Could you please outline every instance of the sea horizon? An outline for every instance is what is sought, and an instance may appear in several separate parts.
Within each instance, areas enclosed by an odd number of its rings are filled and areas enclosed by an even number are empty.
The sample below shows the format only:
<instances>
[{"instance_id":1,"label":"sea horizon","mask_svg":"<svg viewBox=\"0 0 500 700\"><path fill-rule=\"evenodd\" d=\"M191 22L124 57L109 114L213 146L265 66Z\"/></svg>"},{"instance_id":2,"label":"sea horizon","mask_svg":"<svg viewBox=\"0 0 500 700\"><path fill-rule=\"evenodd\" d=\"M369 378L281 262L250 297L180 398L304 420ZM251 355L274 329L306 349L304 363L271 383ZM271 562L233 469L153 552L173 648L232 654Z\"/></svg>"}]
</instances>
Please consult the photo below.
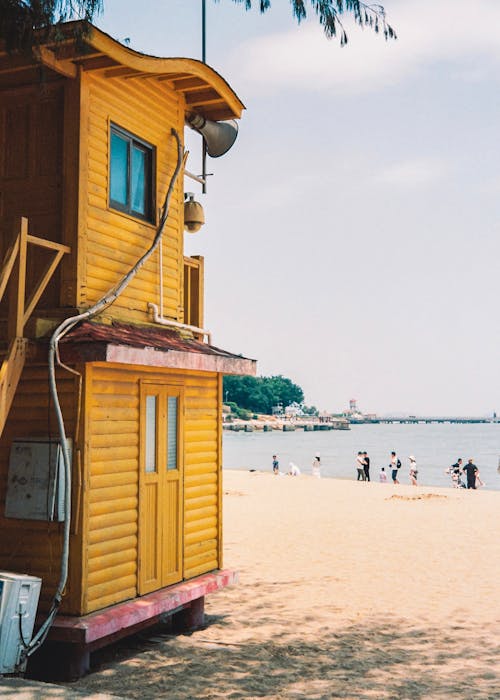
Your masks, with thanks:
<instances>
[{"instance_id":1,"label":"sea horizon","mask_svg":"<svg viewBox=\"0 0 500 700\"><path fill-rule=\"evenodd\" d=\"M241 432L223 431L223 467L227 469L255 469L261 471L272 471L272 455L277 453L281 472L287 472L290 461L295 463L303 474L312 474L312 462L317 452L321 458L321 474L323 478L357 479L355 462L358 451L367 451L370 457L370 476L372 481L378 481L381 466L388 472L391 451L396 451L402 463L399 481L409 485L409 455L416 457L418 472L418 483L423 486L452 487L451 477L444 471L461 457L464 463L471 457L479 470L485 489L500 490L500 475L498 471L500 455L500 423L475 424L358 424L352 425L350 430L340 430L305 432L301 430L290 432L275 431L269 432Z\"/></svg>"}]
</instances>

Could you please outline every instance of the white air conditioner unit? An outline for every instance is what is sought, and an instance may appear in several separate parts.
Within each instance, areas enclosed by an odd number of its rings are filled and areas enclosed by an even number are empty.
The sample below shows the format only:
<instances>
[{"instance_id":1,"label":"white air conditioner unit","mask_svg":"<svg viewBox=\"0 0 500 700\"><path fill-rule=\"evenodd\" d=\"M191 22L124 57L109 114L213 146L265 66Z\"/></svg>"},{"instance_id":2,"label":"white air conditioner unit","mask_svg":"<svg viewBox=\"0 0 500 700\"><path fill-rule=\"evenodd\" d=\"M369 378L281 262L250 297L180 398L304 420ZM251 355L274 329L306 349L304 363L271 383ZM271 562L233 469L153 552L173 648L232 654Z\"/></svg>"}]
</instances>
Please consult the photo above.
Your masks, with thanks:
<instances>
[{"instance_id":1,"label":"white air conditioner unit","mask_svg":"<svg viewBox=\"0 0 500 700\"><path fill-rule=\"evenodd\" d=\"M42 581L37 577L9 572L0 572L0 675L25 671L26 660L22 661L22 651L31 641Z\"/></svg>"}]
</instances>

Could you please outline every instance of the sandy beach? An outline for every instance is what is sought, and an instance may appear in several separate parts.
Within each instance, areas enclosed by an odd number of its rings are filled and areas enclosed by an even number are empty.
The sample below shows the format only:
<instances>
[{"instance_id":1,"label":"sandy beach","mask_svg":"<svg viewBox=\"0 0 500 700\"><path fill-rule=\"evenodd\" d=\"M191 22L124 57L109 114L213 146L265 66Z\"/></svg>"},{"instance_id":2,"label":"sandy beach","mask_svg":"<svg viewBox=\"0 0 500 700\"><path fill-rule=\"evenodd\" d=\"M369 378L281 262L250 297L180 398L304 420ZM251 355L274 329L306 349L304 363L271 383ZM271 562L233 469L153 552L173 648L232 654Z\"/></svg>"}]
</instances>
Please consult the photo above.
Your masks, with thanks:
<instances>
[{"instance_id":1,"label":"sandy beach","mask_svg":"<svg viewBox=\"0 0 500 700\"><path fill-rule=\"evenodd\" d=\"M95 655L92 674L68 686L80 691L108 693L124 698L188 700L194 698L254 698L445 699L492 700L500 695L499 493L365 483L345 480L281 477L259 472L224 471L225 567L240 571L240 583L206 599L207 627L189 635L173 636L159 629L139 635Z\"/></svg>"}]
</instances>

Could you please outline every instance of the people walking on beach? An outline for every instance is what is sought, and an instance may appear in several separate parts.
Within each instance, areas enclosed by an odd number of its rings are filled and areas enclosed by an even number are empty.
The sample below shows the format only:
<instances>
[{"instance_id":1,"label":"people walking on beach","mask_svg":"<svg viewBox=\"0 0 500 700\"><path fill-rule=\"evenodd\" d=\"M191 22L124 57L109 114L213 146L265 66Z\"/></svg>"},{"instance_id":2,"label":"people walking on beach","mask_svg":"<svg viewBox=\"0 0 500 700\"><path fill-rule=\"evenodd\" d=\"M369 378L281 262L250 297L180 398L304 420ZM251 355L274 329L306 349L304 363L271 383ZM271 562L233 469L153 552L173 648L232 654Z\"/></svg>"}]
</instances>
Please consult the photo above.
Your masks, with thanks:
<instances>
[{"instance_id":1,"label":"people walking on beach","mask_svg":"<svg viewBox=\"0 0 500 700\"><path fill-rule=\"evenodd\" d=\"M401 462L397 456L395 451L391 451L391 457L390 461L391 477L394 485L396 485L400 483L398 479L398 472L401 466Z\"/></svg>"},{"instance_id":2,"label":"people walking on beach","mask_svg":"<svg viewBox=\"0 0 500 700\"><path fill-rule=\"evenodd\" d=\"M364 466L365 480L369 482L370 480L370 475L369 471L370 467L370 459L366 451L363 452Z\"/></svg>"},{"instance_id":3,"label":"people walking on beach","mask_svg":"<svg viewBox=\"0 0 500 700\"><path fill-rule=\"evenodd\" d=\"M320 452L316 453L314 459L312 463L312 475L317 478L321 478L321 465Z\"/></svg>"},{"instance_id":4,"label":"people walking on beach","mask_svg":"<svg viewBox=\"0 0 500 700\"><path fill-rule=\"evenodd\" d=\"M289 466L288 475L293 476L299 476L300 474L300 470L297 465L290 461Z\"/></svg>"},{"instance_id":5,"label":"people walking on beach","mask_svg":"<svg viewBox=\"0 0 500 700\"><path fill-rule=\"evenodd\" d=\"M361 481L359 480L365 481L366 477L364 469L365 463L363 455L364 454L360 451L359 451L356 459L357 477L357 481Z\"/></svg>"},{"instance_id":6,"label":"people walking on beach","mask_svg":"<svg viewBox=\"0 0 500 700\"><path fill-rule=\"evenodd\" d=\"M381 467L379 474L379 481L382 483L387 483L387 475L384 467Z\"/></svg>"},{"instance_id":7,"label":"people walking on beach","mask_svg":"<svg viewBox=\"0 0 500 700\"><path fill-rule=\"evenodd\" d=\"M450 474L452 479L453 487L456 488L465 488L465 483L464 485L461 479L461 476L463 472L462 465L462 460L463 459L459 458L456 463L455 463L445 470L445 473Z\"/></svg>"},{"instance_id":8,"label":"people walking on beach","mask_svg":"<svg viewBox=\"0 0 500 700\"><path fill-rule=\"evenodd\" d=\"M472 457L470 458L467 464L464 468L464 472L466 473L467 479L467 489L476 489L476 476L478 471L477 467L473 463Z\"/></svg>"},{"instance_id":9,"label":"people walking on beach","mask_svg":"<svg viewBox=\"0 0 500 700\"><path fill-rule=\"evenodd\" d=\"M417 486L417 476L418 472L417 467L416 460L414 456L410 456L409 459L410 463L409 468L409 474L411 485L416 486Z\"/></svg>"},{"instance_id":10,"label":"people walking on beach","mask_svg":"<svg viewBox=\"0 0 500 700\"><path fill-rule=\"evenodd\" d=\"M272 458L272 468L273 472L275 475L279 475L279 462L277 458L277 455L273 455Z\"/></svg>"}]
</instances>

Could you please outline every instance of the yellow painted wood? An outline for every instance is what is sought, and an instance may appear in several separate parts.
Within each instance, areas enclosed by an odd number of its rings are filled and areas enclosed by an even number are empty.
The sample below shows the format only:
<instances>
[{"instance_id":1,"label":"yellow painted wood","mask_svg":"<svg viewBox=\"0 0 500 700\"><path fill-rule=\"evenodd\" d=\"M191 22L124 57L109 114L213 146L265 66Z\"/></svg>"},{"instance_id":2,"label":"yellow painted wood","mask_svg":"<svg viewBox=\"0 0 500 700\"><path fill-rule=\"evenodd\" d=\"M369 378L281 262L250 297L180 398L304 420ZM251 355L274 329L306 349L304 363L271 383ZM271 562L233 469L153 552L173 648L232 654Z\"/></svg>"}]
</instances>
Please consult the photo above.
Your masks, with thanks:
<instances>
[{"instance_id":1,"label":"yellow painted wood","mask_svg":"<svg viewBox=\"0 0 500 700\"><path fill-rule=\"evenodd\" d=\"M203 540L212 539L218 535L218 530L216 526L210 527L203 530L196 530L192 532L185 534L185 542L187 545L203 541Z\"/></svg>"},{"instance_id":2,"label":"yellow painted wood","mask_svg":"<svg viewBox=\"0 0 500 700\"><path fill-rule=\"evenodd\" d=\"M217 542L216 559L220 568L223 566L223 508L222 510L223 496L222 469L222 428L223 382L223 377L220 373L216 378L217 384L217 465L218 487L217 491L218 501L220 505L217 522Z\"/></svg>"},{"instance_id":3,"label":"yellow painted wood","mask_svg":"<svg viewBox=\"0 0 500 700\"><path fill-rule=\"evenodd\" d=\"M108 568L103 566L97 567L95 571L89 571L88 578L88 584L89 588L104 583L108 583L110 572L113 580L119 580L126 576L135 576L136 565L135 562L130 561L123 563L117 564Z\"/></svg>"},{"instance_id":4,"label":"yellow painted wood","mask_svg":"<svg viewBox=\"0 0 500 700\"><path fill-rule=\"evenodd\" d=\"M14 338L10 344L5 358L0 367L0 434L2 433L11 407L22 371L25 363L27 344L26 338Z\"/></svg>"},{"instance_id":5,"label":"yellow painted wood","mask_svg":"<svg viewBox=\"0 0 500 700\"><path fill-rule=\"evenodd\" d=\"M191 487L185 484L186 502L187 503L191 501L191 499L196 499L207 496L212 495L216 496L218 491L218 485L215 481L214 484Z\"/></svg>"},{"instance_id":6,"label":"yellow painted wood","mask_svg":"<svg viewBox=\"0 0 500 700\"><path fill-rule=\"evenodd\" d=\"M12 271L16 262L19 250L20 242L20 236L16 234L14 243L9 247L5 254L3 265L0 271L0 302L2 299L5 291Z\"/></svg>"},{"instance_id":7,"label":"yellow painted wood","mask_svg":"<svg viewBox=\"0 0 500 700\"><path fill-rule=\"evenodd\" d=\"M119 525L113 525L113 527L97 529L88 532L86 540L89 547L89 552L91 556L93 551L90 547L95 546L99 547L108 542L120 539L124 537L134 536L137 532L137 520L132 520Z\"/></svg>"},{"instance_id":8,"label":"yellow painted wood","mask_svg":"<svg viewBox=\"0 0 500 700\"><path fill-rule=\"evenodd\" d=\"M179 581L182 577L182 524L183 508L182 504L183 492L183 391L179 386L142 381L141 386L141 432L139 510L140 545L139 558L139 592L146 593L159 587ZM146 471L146 450L145 445L146 433L145 410L147 397L154 397L156 404L155 470ZM177 468L167 470L168 452L167 454L168 402L169 397L176 398L178 403L177 418Z\"/></svg>"},{"instance_id":9,"label":"yellow painted wood","mask_svg":"<svg viewBox=\"0 0 500 700\"><path fill-rule=\"evenodd\" d=\"M104 607L103 602L106 599L107 605L134 597L136 592L136 578L135 574L131 574L118 578L115 577L102 583L100 582L88 587L88 612Z\"/></svg>"},{"instance_id":10,"label":"yellow painted wood","mask_svg":"<svg viewBox=\"0 0 500 700\"><path fill-rule=\"evenodd\" d=\"M219 568L218 560L215 558L211 560L199 565L191 567L185 571L186 578L191 578L202 574L206 572L214 569Z\"/></svg>"},{"instance_id":11,"label":"yellow painted wood","mask_svg":"<svg viewBox=\"0 0 500 700\"><path fill-rule=\"evenodd\" d=\"M136 595L135 577L133 576L127 578L124 582L120 582L122 585L119 590L112 590L111 594L106 593L106 589L101 586L91 588L89 597L90 601L88 607L87 612L93 612L125 600L133 599Z\"/></svg>"},{"instance_id":12,"label":"yellow painted wood","mask_svg":"<svg viewBox=\"0 0 500 700\"><path fill-rule=\"evenodd\" d=\"M138 499L135 495L134 497L122 497L109 500L98 500L100 501L90 503L88 511L89 517L94 518L109 512L110 509L121 509L126 510L137 509L138 505ZM94 495L93 490L91 495Z\"/></svg>"},{"instance_id":13,"label":"yellow painted wood","mask_svg":"<svg viewBox=\"0 0 500 700\"><path fill-rule=\"evenodd\" d=\"M127 509L129 510L117 511L111 511L94 518L89 518L89 533L95 531L100 532L118 526L136 523L137 517L137 512L133 509Z\"/></svg>"},{"instance_id":14,"label":"yellow painted wood","mask_svg":"<svg viewBox=\"0 0 500 700\"><path fill-rule=\"evenodd\" d=\"M8 330L8 338L11 339L24 336L24 315L25 303L27 248L28 226L28 220L25 216L20 219L19 237L19 244L18 253L11 273L12 277L11 281L9 299ZM19 224L16 220L15 224L16 230Z\"/></svg>"},{"instance_id":15,"label":"yellow painted wood","mask_svg":"<svg viewBox=\"0 0 500 700\"><path fill-rule=\"evenodd\" d=\"M124 483L117 479L116 478L117 483L107 487L96 488L93 482L89 498L89 503L93 503L106 502L110 503L117 500L118 497L122 498L126 498L130 497L134 498L137 494L137 485L134 479L134 483ZM114 479L107 479L108 483L116 481Z\"/></svg>"},{"instance_id":16,"label":"yellow painted wood","mask_svg":"<svg viewBox=\"0 0 500 700\"><path fill-rule=\"evenodd\" d=\"M214 493L213 495L205 495L198 498L194 498L186 499L185 507L186 513L190 510L196 510L209 506L217 506L218 501L217 497Z\"/></svg>"},{"instance_id":17,"label":"yellow painted wood","mask_svg":"<svg viewBox=\"0 0 500 700\"><path fill-rule=\"evenodd\" d=\"M89 129L86 159L88 170L88 185L85 251L85 285L80 286L86 306L94 303L122 278L150 245L155 233L155 226L113 210L108 205L109 175L109 124L114 123L155 146L156 164L156 199L158 206L162 202L175 162L176 152L173 140L167 136L172 126L182 135L184 115L182 109L183 97L167 86L157 83L145 86L143 81L128 81L120 78L108 79L102 74L86 74L88 122ZM182 271L181 263L183 240L182 217L178 216L183 200L182 177L174 189L171 206L171 214L165 235L163 276L166 283L163 302L165 313L173 318L179 319ZM150 260L112 307L112 316L128 321L149 321L148 302L158 303L159 277L157 261Z\"/></svg>"},{"instance_id":18,"label":"yellow painted wood","mask_svg":"<svg viewBox=\"0 0 500 700\"><path fill-rule=\"evenodd\" d=\"M211 551L216 552L217 550L217 541L215 538L211 540L206 540L202 542L198 542L185 547L185 552L188 557L197 556L202 553Z\"/></svg>"},{"instance_id":19,"label":"yellow painted wood","mask_svg":"<svg viewBox=\"0 0 500 700\"><path fill-rule=\"evenodd\" d=\"M100 555L89 559L89 574L96 578L89 578L89 585L92 585L102 579L103 572L107 569L112 569L116 575L118 573L123 561L133 561L135 550L135 546L131 548ZM129 564L123 569L126 571L135 571Z\"/></svg>"},{"instance_id":20,"label":"yellow painted wood","mask_svg":"<svg viewBox=\"0 0 500 700\"><path fill-rule=\"evenodd\" d=\"M99 557L107 555L111 553L121 553L125 551L132 550L136 551L137 545L137 537L133 535L130 535L125 537L109 540L93 547L92 553L92 557L98 559Z\"/></svg>"}]
</instances>

